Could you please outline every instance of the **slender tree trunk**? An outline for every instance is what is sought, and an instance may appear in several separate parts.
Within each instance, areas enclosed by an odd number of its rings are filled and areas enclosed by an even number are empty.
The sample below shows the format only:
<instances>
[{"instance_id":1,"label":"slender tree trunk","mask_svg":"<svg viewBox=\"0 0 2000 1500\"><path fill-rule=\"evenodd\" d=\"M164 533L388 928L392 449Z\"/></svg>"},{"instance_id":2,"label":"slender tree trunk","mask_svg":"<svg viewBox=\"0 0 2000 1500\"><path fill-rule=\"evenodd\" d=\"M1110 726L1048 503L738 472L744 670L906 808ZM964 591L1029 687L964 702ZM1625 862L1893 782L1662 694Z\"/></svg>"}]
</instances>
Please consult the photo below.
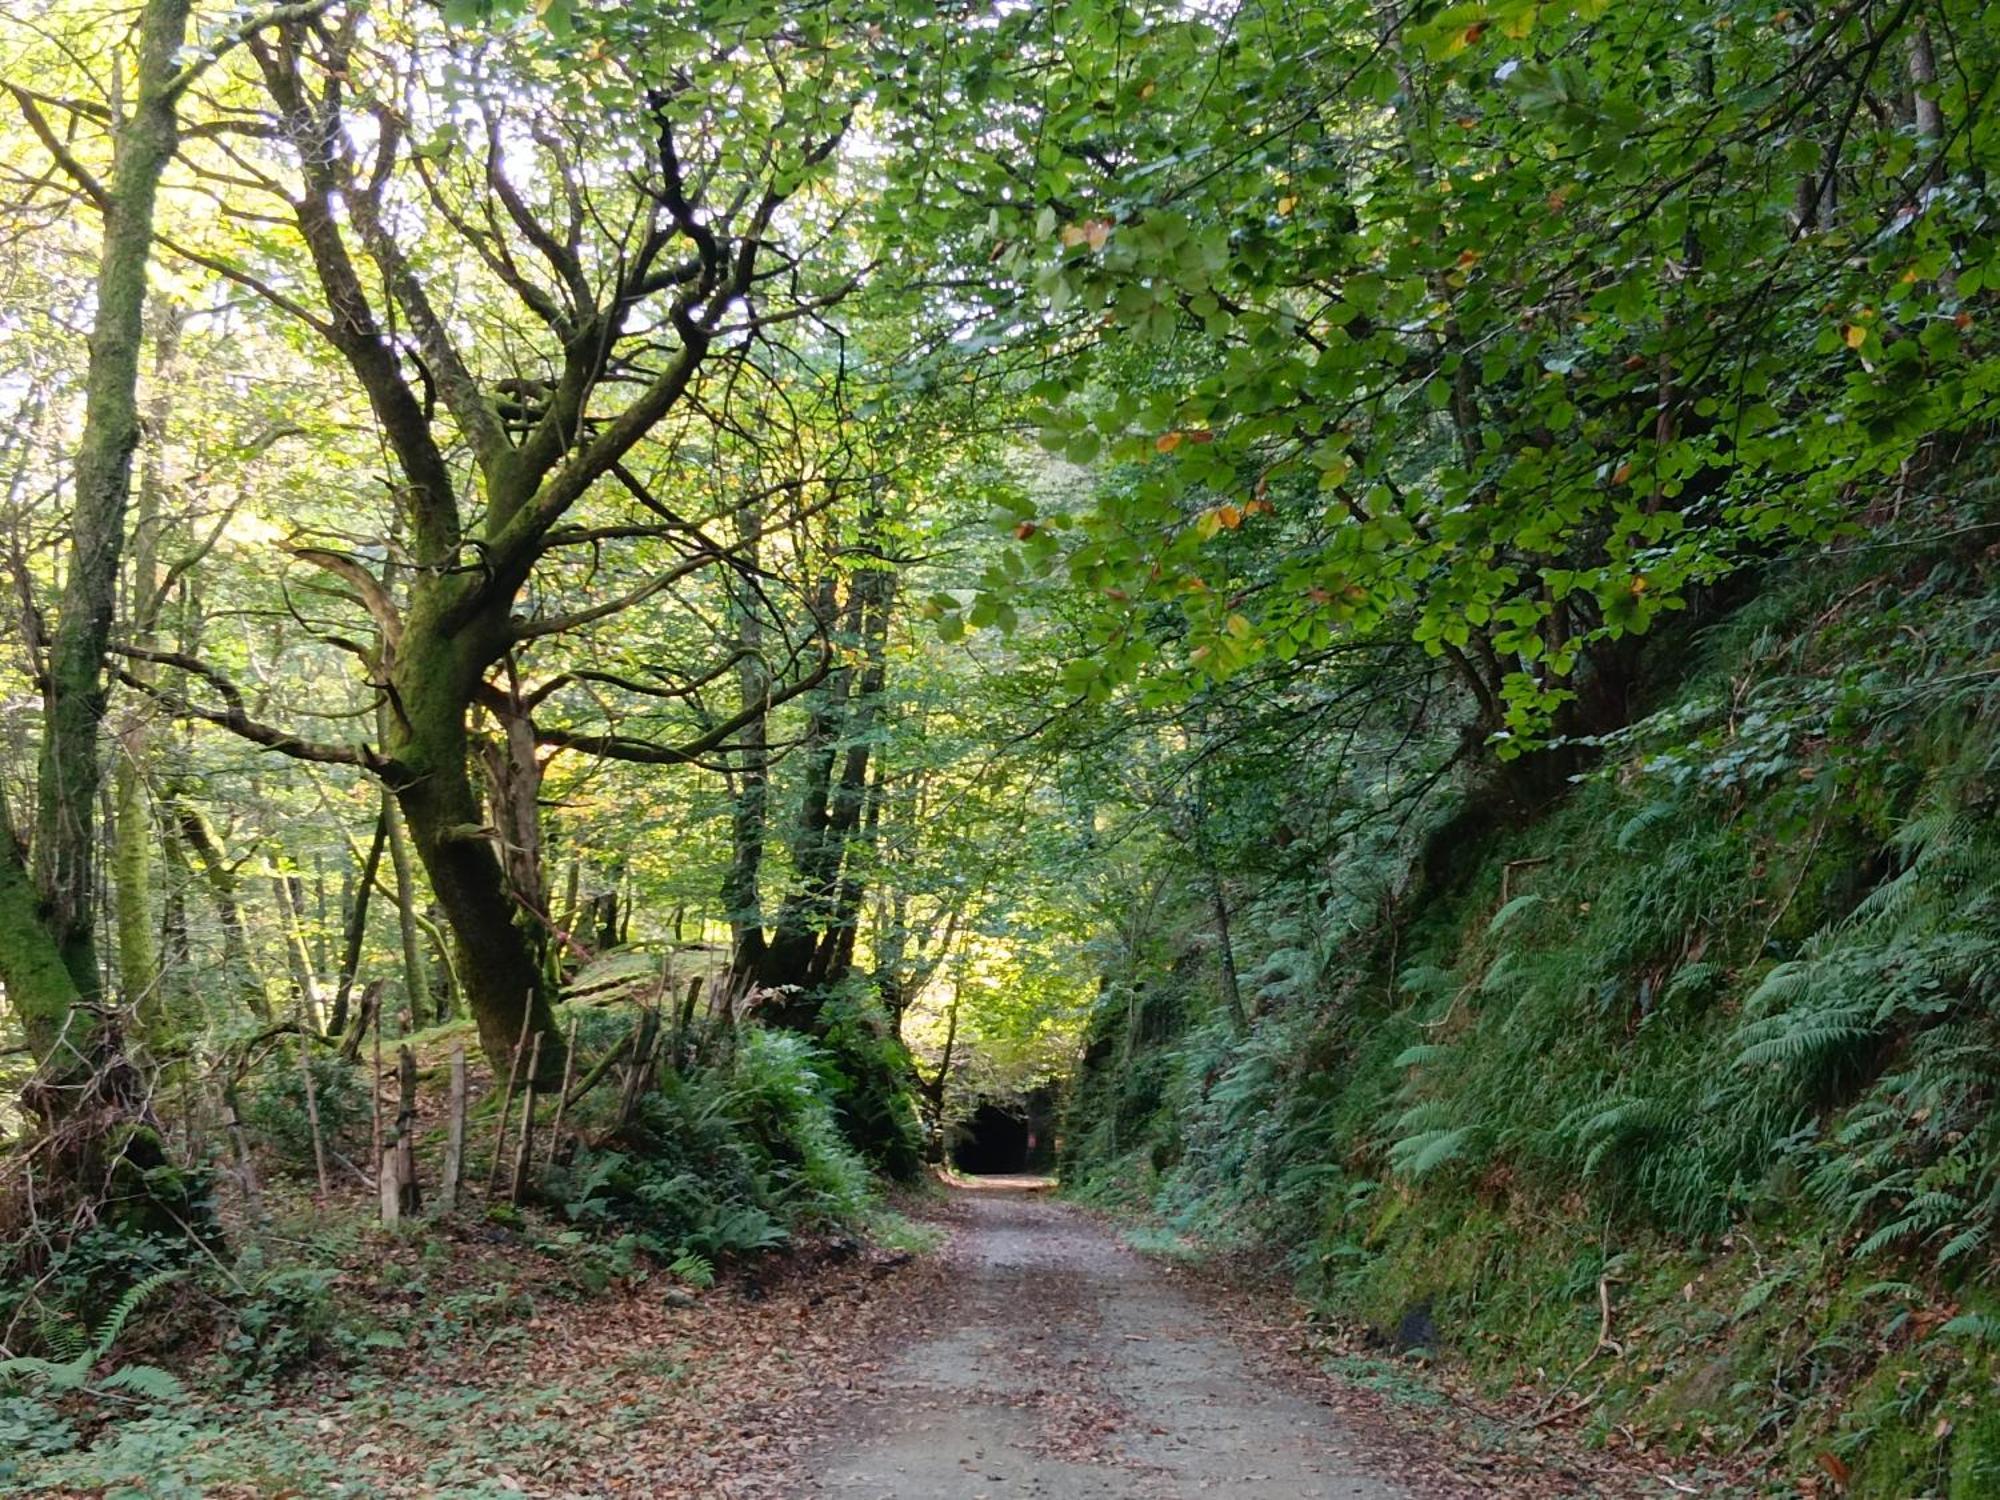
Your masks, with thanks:
<instances>
[{"instance_id":1,"label":"slender tree trunk","mask_svg":"<svg viewBox=\"0 0 2000 1500\"><path fill-rule=\"evenodd\" d=\"M393 819L393 811L386 798L376 820L374 833L347 911L341 964L329 1024L329 1034L340 1035L346 1028L352 990L357 978L366 934L368 909Z\"/></svg>"},{"instance_id":2,"label":"slender tree trunk","mask_svg":"<svg viewBox=\"0 0 2000 1500\"><path fill-rule=\"evenodd\" d=\"M385 791L380 819L387 832L388 844L394 876L405 993L413 1018L419 1014L430 993L416 903L415 875L398 808L392 795Z\"/></svg>"},{"instance_id":3,"label":"slender tree trunk","mask_svg":"<svg viewBox=\"0 0 2000 1500\"><path fill-rule=\"evenodd\" d=\"M1210 895L1217 942L1218 966L1222 991L1234 1027L1239 1033L1248 1029L1248 1019L1242 998L1231 932L1230 913L1225 886L1212 864L1209 870Z\"/></svg>"},{"instance_id":4,"label":"slender tree trunk","mask_svg":"<svg viewBox=\"0 0 2000 1500\"><path fill-rule=\"evenodd\" d=\"M160 989L161 972L153 919L153 855L156 839L144 778L152 734L149 706L134 703L121 728L113 781L113 877L120 988L149 1034L162 1037L172 1020ZM128 611L135 643L148 649L156 645L159 578L158 553L164 473L164 447L184 313L169 303L159 305L152 320L154 342L153 391L144 423L148 440L140 475L132 533L133 562Z\"/></svg>"},{"instance_id":5,"label":"slender tree trunk","mask_svg":"<svg viewBox=\"0 0 2000 1500\"><path fill-rule=\"evenodd\" d=\"M1942 142L1945 134L1942 107L1936 93L1937 67L1931 31L1928 22L1920 20L1911 33L1908 54L1908 69L1912 90L1913 115L1918 137L1924 141Z\"/></svg>"},{"instance_id":6,"label":"slender tree trunk","mask_svg":"<svg viewBox=\"0 0 2000 1500\"><path fill-rule=\"evenodd\" d=\"M262 977L250 952L236 875L206 819L195 805L183 798L174 798L168 804L184 843L192 852L217 915L223 941L225 967L238 987L246 1009L267 1022L273 1017Z\"/></svg>"},{"instance_id":7,"label":"slender tree trunk","mask_svg":"<svg viewBox=\"0 0 2000 1500\"><path fill-rule=\"evenodd\" d=\"M271 883L277 905L294 986L302 1015L315 1031L322 1030L323 1022L319 1001L318 982L309 945L304 930L302 904L294 879L274 874Z\"/></svg>"},{"instance_id":8,"label":"slender tree trunk","mask_svg":"<svg viewBox=\"0 0 2000 1500\"><path fill-rule=\"evenodd\" d=\"M58 1077L93 1064L98 1020L75 1003L100 991L93 919L96 808L101 781L100 738L107 700L102 664L109 639L131 489L131 462L139 437L137 386L155 205L160 179L178 144L176 77L187 32L189 0L148 0L140 14L136 85L131 109L114 129L114 170L100 189L104 228L96 281L82 433L75 463L69 565L45 668L32 880L14 867L0 881L0 977L39 1061L50 1064L60 1036L68 1056L54 1068Z\"/></svg>"},{"instance_id":9,"label":"slender tree trunk","mask_svg":"<svg viewBox=\"0 0 2000 1500\"><path fill-rule=\"evenodd\" d=\"M733 775L731 815L732 857L721 891L724 913L732 928L732 967L739 979L759 972L764 958L765 939L761 889L761 872L768 817L767 721L761 711L739 733L740 749ZM762 626L756 593L744 577L733 578L731 589L737 629L739 710L746 713L768 704L770 684L762 653ZM737 543L750 567L757 564L756 538L762 527L762 507L748 501L736 510Z\"/></svg>"},{"instance_id":10,"label":"slender tree trunk","mask_svg":"<svg viewBox=\"0 0 2000 1500\"><path fill-rule=\"evenodd\" d=\"M934 1163L942 1162L944 1158L946 1096L954 1060L954 1051L958 1027L960 995L955 985L947 1014L947 1028L936 1073L930 1080L920 1080L922 1091L929 1107L931 1130L925 1156Z\"/></svg>"},{"instance_id":11,"label":"slender tree trunk","mask_svg":"<svg viewBox=\"0 0 2000 1500\"><path fill-rule=\"evenodd\" d=\"M861 648L862 666L835 674L815 709L808 733L811 754L792 837L795 883L780 912L764 967L765 984L818 987L832 980L843 937L839 924L844 870L853 851L866 800L873 729L886 680L886 637L895 579L886 568L869 568L858 573L843 611L842 634ZM862 888L857 887L852 900L857 911Z\"/></svg>"}]
</instances>

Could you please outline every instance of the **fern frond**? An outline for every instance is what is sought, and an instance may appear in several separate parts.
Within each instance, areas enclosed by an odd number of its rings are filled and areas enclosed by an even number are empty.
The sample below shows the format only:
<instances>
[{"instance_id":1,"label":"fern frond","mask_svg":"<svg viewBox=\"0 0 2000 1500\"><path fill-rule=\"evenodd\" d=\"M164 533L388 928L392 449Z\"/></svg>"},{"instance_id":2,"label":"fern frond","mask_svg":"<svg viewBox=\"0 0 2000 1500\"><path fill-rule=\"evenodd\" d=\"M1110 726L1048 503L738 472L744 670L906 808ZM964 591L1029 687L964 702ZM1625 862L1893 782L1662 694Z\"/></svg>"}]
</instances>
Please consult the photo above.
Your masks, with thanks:
<instances>
[{"instance_id":1,"label":"fern frond","mask_svg":"<svg viewBox=\"0 0 2000 1500\"><path fill-rule=\"evenodd\" d=\"M1735 1063L1741 1068L1753 1068L1773 1063L1794 1066L1865 1041L1876 1034L1877 1028L1865 1023L1857 1009L1851 1008L1777 1017L1740 1029L1736 1039L1741 1049Z\"/></svg>"},{"instance_id":2,"label":"fern frond","mask_svg":"<svg viewBox=\"0 0 2000 1500\"><path fill-rule=\"evenodd\" d=\"M1453 1120L1453 1112L1448 1102L1437 1100L1425 1100L1412 1105L1401 1111L1391 1124L1390 1133L1398 1137L1405 1137L1450 1127Z\"/></svg>"},{"instance_id":3,"label":"fern frond","mask_svg":"<svg viewBox=\"0 0 2000 1500\"><path fill-rule=\"evenodd\" d=\"M1937 1336L1968 1339L1979 1343L1992 1344L2000 1343L2000 1318L1981 1313L1963 1313L1942 1324L1937 1330Z\"/></svg>"},{"instance_id":4,"label":"fern frond","mask_svg":"<svg viewBox=\"0 0 2000 1500\"><path fill-rule=\"evenodd\" d=\"M1389 1151L1391 1163L1402 1174L1412 1179L1418 1179L1465 1154L1475 1135L1475 1129L1469 1125L1451 1129L1427 1131L1397 1142Z\"/></svg>"},{"instance_id":5,"label":"fern frond","mask_svg":"<svg viewBox=\"0 0 2000 1500\"><path fill-rule=\"evenodd\" d=\"M0 1387L31 1382L40 1384L52 1391L71 1391L80 1388L88 1377L90 1362L84 1357L59 1362L32 1356L18 1356L0 1362Z\"/></svg>"},{"instance_id":6,"label":"fern frond","mask_svg":"<svg viewBox=\"0 0 2000 1500\"><path fill-rule=\"evenodd\" d=\"M1966 1229L1957 1234L1940 1249L1936 1258L1936 1264L1941 1267L1983 1246L1989 1237L1989 1226L1982 1224Z\"/></svg>"},{"instance_id":7,"label":"fern frond","mask_svg":"<svg viewBox=\"0 0 2000 1500\"><path fill-rule=\"evenodd\" d=\"M1544 898L1538 893L1531 892L1513 898L1501 907L1490 921L1487 930L1488 936L1498 935L1516 920L1522 912L1543 904Z\"/></svg>"},{"instance_id":8,"label":"fern frond","mask_svg":"<svg viewBox=\"0 0 2000 1500\"><path fill-rule=\"evenodd\" d=\"M1815 976L1813 964L1806 961L1792 961L1776 966L1744 1000L1745 1011L1754 1015L1766 1013L1776 1008L1791 1005L1804 998L1810 993Z\"/></svg>"},{"instance_id":9,"label":"fern frond","mask_svg":"<svg viewBox=\"0 0 2000 1500\"><path fill-rule=\"evenodd\" d=\"M1622 827L1616 838L1616 848L1621 852L1630 852L1652 828L1672 820L1681 813L1681 804L1668 801L1655 801L1639 809Z\"/></svg>"},{"instance_id":10,"label":"fern frond","mask_svg":"<svg viewBox=\"0 0 2000 1500\"><path fill-rule=\"evenodd\" d=\"M91 1351L91 1364L103 1358L122 1332L125 1325L138 1308L170 1284L180 1279L183 1273L179 1270L168 1270L153 1274L137 1282L124 1293L97 1330Z\"/></svg>"},{"instance_id":11,"label":"fern frond","mask_svg":"<svg viewBox=\"0 0 2000 1500\"><path fill-rule=\"evenodd\" d=\"M690 1285L703 1289L713 1286L715 1279L714 1264L706 1257L688 1250L677 1256L668 1268L674 1276Z\"/></svg>"},{"instance_id":12,"label":"fern frond","mask_svg":"<svg viewBox=\"0 0 2000 1500\"><path fill-rule=\"evenodd\" d=\"M38 1319L37 1330L44 1343L60 1361L73 1360L85 1354L90 1346L87 1329L82 1327L72 1316L45 1314Z\"/></svg>"},{"instance_id":13,"label":"fern frond","mask_svg":"<svg viewBox=\"0 0 2000 1500\"><path fill-rule=\"evenodd\" d=\"M1449 1057L1453 1051L1450 1047L1442 1044L1420 1043L1407 1048L1392 1061L1392 1066L1399 1069L1423 1066Z\"/></svg>"},{"instance_id":14,"label":"fern frond","mask_svg":"<svg viewBox=\"0 0 2000 1500\"><path fill-rule=\"evenodd\" d=\"M97 1389L123 1389L156 1402L176 1402L185 1398L185 1390L181 1382L170 1373L156 1366L145 1364L128 1364L120 1367L97 1383Z\"/></svg>"}]
</instances>

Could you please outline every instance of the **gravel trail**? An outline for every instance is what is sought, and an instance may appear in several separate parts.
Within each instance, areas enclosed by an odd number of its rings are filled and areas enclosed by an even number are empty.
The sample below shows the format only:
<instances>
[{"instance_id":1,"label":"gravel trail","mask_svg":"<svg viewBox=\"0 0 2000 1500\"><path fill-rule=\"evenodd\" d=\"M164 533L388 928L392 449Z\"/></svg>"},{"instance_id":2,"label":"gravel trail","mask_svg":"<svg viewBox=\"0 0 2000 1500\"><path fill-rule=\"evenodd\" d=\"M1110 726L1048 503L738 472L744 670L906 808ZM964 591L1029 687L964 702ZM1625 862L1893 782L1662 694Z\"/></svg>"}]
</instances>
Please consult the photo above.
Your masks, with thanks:
<instances>
[{"instance_id":1,"label":"gravel trail","mask_svg":"<svg viewBox=\"0 0 2000 1500\"><path fill-rule=\"evenodd\" d=\"M1336 1413L1260 1370L1214 1314L1088 1217L1055 1201L1032 1179L984 1179L960 1195L965 1218L955 1237L949 1289L914 1336L865 1380L807 1462L815 1496L836 1500L1173 1500L1227 1496L1237 1500L1409 1500L1414 1494L1374 1472L1361 1456L1363 1441Z\"/></svg>"}]
</instances>

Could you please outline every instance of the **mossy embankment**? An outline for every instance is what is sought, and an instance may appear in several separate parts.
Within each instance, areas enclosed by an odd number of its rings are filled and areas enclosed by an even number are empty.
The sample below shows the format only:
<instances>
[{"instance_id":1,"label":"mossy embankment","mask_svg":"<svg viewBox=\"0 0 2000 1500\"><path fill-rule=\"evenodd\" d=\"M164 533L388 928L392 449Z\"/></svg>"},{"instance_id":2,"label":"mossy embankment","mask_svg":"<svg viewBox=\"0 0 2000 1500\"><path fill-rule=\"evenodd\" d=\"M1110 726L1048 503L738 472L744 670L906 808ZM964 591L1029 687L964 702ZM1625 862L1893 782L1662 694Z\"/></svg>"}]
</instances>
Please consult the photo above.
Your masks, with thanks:
<instances>
[{"instance_id":1,"label":"mossy embankment","mask_svg":"<svg viewBox=\"0 0 2000 1500\"><path fill-rule=\"evenodd\" d=\"M1563 795L1532 812L1466 819L1474 779L1392 826L1358 817L1317 856L1246 887L1236 927L1248 1029L1229 1015L1197 903L1174 914L1150 955L1109 972L1068 1123L1066 1175L1073 1191L1132 1204L1206 1238L1280 1246L1328 1316L1411 1341L1497 1388L1533 1384L1601 1441L1730 1454L1767 1479L1773 1493L1972 1497L2000 1493L1993 1226L2000 1198L2000 583L1991 557L1959 540L1934 547L1864 544L1772 579L1720 623L1651 648L1671 679L1638 723L1589 746L1592 764Z\"/></svg>"}]
</instances>

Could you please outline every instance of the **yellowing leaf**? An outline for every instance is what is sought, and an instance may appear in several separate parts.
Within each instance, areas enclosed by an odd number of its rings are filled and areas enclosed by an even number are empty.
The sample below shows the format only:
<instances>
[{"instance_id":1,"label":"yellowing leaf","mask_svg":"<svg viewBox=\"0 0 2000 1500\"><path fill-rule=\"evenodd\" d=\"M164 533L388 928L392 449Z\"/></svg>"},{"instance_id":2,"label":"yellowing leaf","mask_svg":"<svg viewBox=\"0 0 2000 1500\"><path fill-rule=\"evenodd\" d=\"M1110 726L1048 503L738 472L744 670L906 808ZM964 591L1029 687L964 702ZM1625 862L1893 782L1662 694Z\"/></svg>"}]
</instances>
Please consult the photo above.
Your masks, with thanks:
<instances>
[{"instance_id":1,"label":"yellowing leaf","mask_svg":"<svg viewBox=\"0 0 2000 1500\"><path fill-rule=\"evenodd\" d=\"M1155 445L1156 451L1165 454L1169 454L1175 451L1180 445L1182 441L1182 434L1176 430L1161 434L1156 440Z\"/></svg>"},{"instance_id":2,"label":"yellowing leaf","mask_svg":"<svg viewBox=\"0 0 2000 1500\"><path fill-rule=\"evenodd\" d=\"M1290 215L1297 202L1296 196L1287 196L1278 199L1275 211L1281 216Z\"/></svg>"},{"instance_id":3,"label":"yellowing leaf","mask_svg":"<svg viewBox=\"0 0 2000 1500\"><path fill-rule=\"evenodd\" d=\"M1851 349L1859 349L1866 340L1868 330L1865 326L1857 323L1843 324L1842 335L1846 346Z\"/></svg>"},{"instance_id":4,"label":"yellowing leaf","mask_svg":"<svg viewBox=\"0 0 2000 1500\"><path fill-rule=\"evenodd\" d=\"M1225 503L1216 509L1215 513L1220 524L1225 529L1234 530L1239 528L1243 519L1243 511L1232 503Z\"/></svg>"},{"instance_id":5,"label":"yellowing leaf","mask_svg":"<svg viewBox=\"0 0 2000 1500\"><path fill-rule=\"evenodd\" d=\"M1087 231L1083 226L1075 224L1067 224L1062 227L1060 234L1061 242L1065 248L1073 248L1083 243L1087 237Z\"/></svg>"},{"instance_id":6,"label":"yellowing leaf","mask_svg":"<svg viewBox=\"0 0 2000 1500\"><path fill-rule=\"evenodd\" d=\"M1103 250L1113 226L1111 221L1103 219L1093 219L1084 226L1086 239L1093 253Z\"/></svg>"}]
</instances>

